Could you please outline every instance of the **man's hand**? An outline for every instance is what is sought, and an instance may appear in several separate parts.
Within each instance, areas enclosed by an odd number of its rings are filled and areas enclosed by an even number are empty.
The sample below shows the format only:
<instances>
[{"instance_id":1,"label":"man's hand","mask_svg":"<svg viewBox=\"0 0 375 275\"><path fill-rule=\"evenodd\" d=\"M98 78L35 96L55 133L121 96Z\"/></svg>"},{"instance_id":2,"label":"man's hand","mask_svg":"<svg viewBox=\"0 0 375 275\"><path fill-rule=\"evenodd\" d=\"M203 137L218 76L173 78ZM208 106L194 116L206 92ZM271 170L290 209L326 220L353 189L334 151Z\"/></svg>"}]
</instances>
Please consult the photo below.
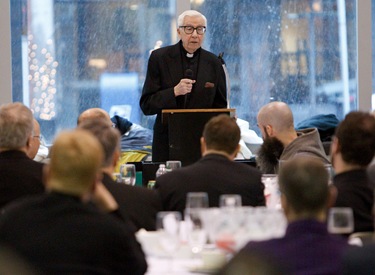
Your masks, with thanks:
<instances>
[{"instance_id":1,"label":"man's hand","mask_svg":"<svg viewBox=\"0 0 375 275\"><path fill-rule=\"evenodd\" d=\"M196 81L197 80L187 79L189 78L184 78L180 80L179 84L174 87L174 92L175 96L185 95L191 92L193 85Z\"/></svg>"},{"instance_id":2,"label":"man's hand","mask_svg":"<svg viewBox=\"0 0 375 275\"><path fill-rule=\"evenodd\" d=\"M97 182L95 188L95 190L92 195L92 200L97 206L99 208L105 212L111 212L117 210L119 206L118 205L116 201L112 195L108 190L103 184L102 182Z\"/></svg>"}]
</instances>

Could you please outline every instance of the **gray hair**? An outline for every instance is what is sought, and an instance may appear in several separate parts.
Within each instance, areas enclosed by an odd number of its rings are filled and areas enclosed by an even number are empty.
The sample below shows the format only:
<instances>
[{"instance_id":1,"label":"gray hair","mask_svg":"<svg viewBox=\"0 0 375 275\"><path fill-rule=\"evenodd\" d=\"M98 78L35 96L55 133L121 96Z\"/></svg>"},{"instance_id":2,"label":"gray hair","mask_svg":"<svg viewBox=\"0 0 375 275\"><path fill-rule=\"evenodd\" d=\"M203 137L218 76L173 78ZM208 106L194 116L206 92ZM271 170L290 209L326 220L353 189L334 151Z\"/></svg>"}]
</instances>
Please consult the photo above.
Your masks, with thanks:
<instances>
[{"instance_id":1,"label":"gray hair","mask_svg":"<svg viewBox=\"0 0 375 275\"><path fill-rule=\"evenodd\" d=\"M78 128L86 130L90 132L97 138L99 142L102 146L104 154L104 159L101 167L109 167L112 163L113 156L116 150L120 150L120 133L117 129L112 127L108 124L108 120L104 118L97 118L95 119L87 119L83 121L79 124Z\"/></svg>"},{"instance_id":2,"label":"gray hair","mask_svg":"<svg viewBox=\"0 0 375 275\"><path fill-rule=\"evenodd\" d=\"M195 10L187 10L180 14L177 21L178 27L183 25L185 17L187 16L194 17L202 17L204 19L205 27L207 27L207 20L205 16L199 12Z\"/></svg>"},{"instance_id":3,"label":"gray hair","mask_svg":"<svg viewBox=\"0 0 375 275\"><path fill-rule=\"evenodd\" d=\"M23 104L19 102L11 103L0 106L0 148L5 149L19 149L27 145L27 142L33 131L33 115L31 110Z\"/></svg>"}]
</instances>

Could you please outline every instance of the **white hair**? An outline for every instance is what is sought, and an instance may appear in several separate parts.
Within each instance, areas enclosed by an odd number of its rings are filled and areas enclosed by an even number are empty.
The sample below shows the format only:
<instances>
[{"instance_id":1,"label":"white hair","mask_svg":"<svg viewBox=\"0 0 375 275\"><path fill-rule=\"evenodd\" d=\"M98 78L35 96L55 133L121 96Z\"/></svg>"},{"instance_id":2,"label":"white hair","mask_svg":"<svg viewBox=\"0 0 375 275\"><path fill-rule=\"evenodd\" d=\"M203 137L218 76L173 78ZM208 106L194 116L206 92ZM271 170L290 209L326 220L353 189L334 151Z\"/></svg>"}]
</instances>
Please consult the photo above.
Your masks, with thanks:
<instances>
[{"instance_id":1,"label":"white hair","mask_svg":"<svg viewBox=\"0 0 375 275\"><path fill-rule=\"evenodd\" d=\"M199 12L195 10L186 10L181 14L179 15L177 23L178 23L178 27L183 25L184 21L184 19L186 16L197 17L202 17L204 20L205 27L207 27L207 20L205 16Z\"/></svg>"}]
</instances>

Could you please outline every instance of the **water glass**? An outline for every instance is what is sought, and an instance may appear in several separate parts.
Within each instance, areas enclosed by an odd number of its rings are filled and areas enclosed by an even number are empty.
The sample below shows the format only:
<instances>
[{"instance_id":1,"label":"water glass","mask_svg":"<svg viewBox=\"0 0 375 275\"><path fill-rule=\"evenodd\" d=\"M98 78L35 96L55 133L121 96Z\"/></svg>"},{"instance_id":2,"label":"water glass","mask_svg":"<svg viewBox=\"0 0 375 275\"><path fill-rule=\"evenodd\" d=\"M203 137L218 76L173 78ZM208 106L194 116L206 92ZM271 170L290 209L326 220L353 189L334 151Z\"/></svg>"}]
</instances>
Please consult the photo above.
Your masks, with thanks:
<instances>
[{"instance_id":1,"label":"water glass","mask_svg":"<svg viewBox=\"0 0 375 275\"><path fill-rule=\"evenodd\" d=\"M224 207L228 208L241 207L242 205L242 199L240 195L236 194L224 194L220 196L219 201L219 205L222 209Z\"/></svg>"},{"instance_id":2,"label":"water glass","mask_svg":"<svg viewBox=\"0 0 375 275\"><path fill-rule=\"evenodd\" d=\"M181 168L181 161L175 160L170 160L166 162L166 168L168 172Z\"/></svg>"},{"instance_id":3,"label":"water glass","mask_svg":"<svg viewBox=\"0 0 375 275\"><path fill-rule=\"evenodd\" d=\"M207 242L208 237L206 231L201 213L205 208L185 208L185 215L184 220L185 218L186 231L189 244L194 255L198 254L202 251L204 246Z\"/></svg>"},{"instance_id":4,"label":"water glass","mask_svg":"<svg viewBox=\"0 0 375 275\"><path fill-rule=\"evenodd\" d=\"M179 247L180 243L179 235L180 231L181 213L177 211L163 211L157 213L156 229L162 233L159 239L159 242L162 248L168 255L172 256L172 253L176 251Z\"/></svg>"},{"instance_id":5,"label":"water glass","mask_svg":"<svg viewBox=\"0 0 375 275\"><path fill-rule=\"evenodd\" d=\"M186 208L206 208L209 206L208 201L208 194L204 192L189 192L188 194L187 192L186 204Z\"/></svg>"},{"instance_id":6,"label":"water glass","mask_svg":"<svg viewBox=\"0 0 375 275\"><path fill-rule=\"evenodd\" d=\"M186 202L185 216L185 220L188 242L194 255L201 252L203 248L207 241L207 233L204 227L204 225L201 212L209 206L208 201L208 194L204 192L188 192Z\"/></svg>"},{"instance_id":7,"label":"water glass","mask_svg":"<svg viewBox=\"0 0 375 275\"><path fill-rule=\"evenodd\" d=\"M279 192L278 178L277 174L263 174L261 180L264 185L264 193L266 201L266 205L268 208L275 209L281 209L280 190Z\"/></svg>"},{"instance_id":8,"label":"water glass","mask_svg":"<svg viewBox=\"0 0 375 275\"><path fill-rule=\"evenodd\" d=\"M333 234L349 234L353 232L354 228L354 224L353 211L351 208L347 207L333 207L329 209L328 218L328 231Z\"/></svg>"},{"instance_id":9,"label":"water glass","mask_svg":"<svg viewBox=\"0 0 375 275\"><path fill-rule=\"evenodd\" d=\"M134 164L122 164L120 167L120 172L122 180L122 183L126 183L125 184L134 186L135 185L136 177L136 169Z\"/></svg>"}]
</instances>

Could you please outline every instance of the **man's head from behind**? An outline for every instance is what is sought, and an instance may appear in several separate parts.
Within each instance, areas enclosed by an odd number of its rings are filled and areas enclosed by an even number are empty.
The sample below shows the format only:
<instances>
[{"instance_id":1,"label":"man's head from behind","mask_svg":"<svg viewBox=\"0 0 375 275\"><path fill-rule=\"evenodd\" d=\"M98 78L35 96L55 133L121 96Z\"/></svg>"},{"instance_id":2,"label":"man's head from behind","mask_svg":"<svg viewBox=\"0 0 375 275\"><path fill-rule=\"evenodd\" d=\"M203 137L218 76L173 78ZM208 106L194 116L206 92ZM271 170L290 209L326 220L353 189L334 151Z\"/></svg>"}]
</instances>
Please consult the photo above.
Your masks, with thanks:
<instances>
[{"instance_id":1,"label":"man's head from behind","mask_svg":"<svg viewBox=\"0 0 375 275\"><path fill-rule=\"evenodd\" d=\"M108 124L108 120L104 118L100 118L98 119L87 119L83 121L77 128L86 130L90 132L98 139L101 144L104 151L104 158L103 167L115 166L114 159L119 159L120 143L120 134L118 130L112 127Z\"/></svg>"},{"instance_id":2,"label":"man's head from behind","mask_svg":"<svg viewBox=\"0 0 375 275\"><path fill-rule=\"evenodd\" d=\"M357 111L353 111L346 115L345 119L339 124L336 130L331 149L331 153L333 158L333 164L335 165L338 155L347 164L356 166L365 167L372 161L375 153L375 117L368 113Z\"/></svg>"},{"instance_id":3,"label":"man's head from behind","mask_svg":"<svg viewBox=\"0 0 375 275\"><path fill-rule=\"evenodd\" d=\"M97 139L92 134L85 130L77 129L76 130L64 132L58 135L51 150L50 158L50 162L46 171L47 187L51 190L77 196L82 196L93 190L96 181L99 180L100 169L103 159L103 151L101 146Z\"/></svg>"},{"instance_id":4,"label":"man's head from behind","mask_svg":"<svg viewBox=\"0 0 375 275\"><path fill-rule=\"evenodd\" d=\"M209 120L206 124L203 131L203 136L201 139L202 149L202 153L213 151L217 151L222 152L227 155L234 156L236 155L239 148L239 142L241 137L241 133L239 128L234 118L227 115L223 114L214 117Z\"/></svg>"},{"instance_id":5,"label":"man's head from behind","mask_svg":"<svg viewBox=\"0 0 375 275\"><path fill-rule=\"evenodd\" d=\"M17 102L18 103L11 103L0 106L0 150L18 150L22 148L27 148L27 147L31 141L33 128L33 115L30 109L21 103Z\"/></svg>"},{"instance_id":6,"label":"man's head from behind","mask_svg":"<svg viewBox=\"0 0 375 275\"><path fill-rule=\"evenodd\" d=\"M296 157L282 165L280 170L278 179L281 193L281 199L284 211L289 221L301 219L317 219L323 221L325 218L325 211L328 206L330 195L330 189L328 185L328 173L322 162L313 158L305 157Z\"/></svg>"},{"instance_id":7,"label":"man's head from behind","mask_svg":"<svg viewBox=\"0 0 375 275\"><path fill-rule=\"evenodd\" d=\"M98 118L106 119L110 125L112 123L109 115L106 111L100 108L91 108L82 112L79 116L77 121L77 125L88 119L100 119Z\"/></svg>"},{"instance_id":8,"label":"man's head from behind","mask_svg":"<svg viewBox=\"0 0 375 275\"><path fill-rule=\"evenodd\" d=\"M257 117L257 123L260 130L262 134L263 139L270 137L277 137L281 134L286 133L284 132L294 131L294 122L293 115L291 110L287 104L283 102L271 102L262 107L259 111Z\"/></svg>"}]
</instances>

